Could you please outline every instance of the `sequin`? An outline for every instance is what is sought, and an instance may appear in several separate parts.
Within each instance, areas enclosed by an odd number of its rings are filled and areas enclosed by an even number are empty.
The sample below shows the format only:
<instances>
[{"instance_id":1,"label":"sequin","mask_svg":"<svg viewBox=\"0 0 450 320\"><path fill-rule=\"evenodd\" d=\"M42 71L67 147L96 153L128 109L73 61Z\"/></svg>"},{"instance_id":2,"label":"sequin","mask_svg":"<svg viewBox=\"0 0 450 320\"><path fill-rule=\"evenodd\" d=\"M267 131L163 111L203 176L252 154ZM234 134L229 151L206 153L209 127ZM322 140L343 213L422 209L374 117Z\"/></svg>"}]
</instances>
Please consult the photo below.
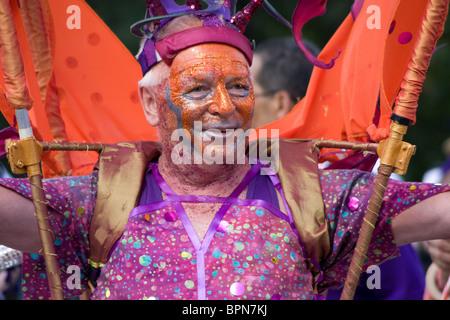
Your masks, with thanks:
<instances>
[{"instance_id":1,"label":"sequin","mask_svg":"<svg viewBox=\"0 0 450 320\"><path fill-rule=\"evenodd\" d=\"M355 211L359 206L359 202L360 202L358 198L354 197L350 197L349 201L348 202L348 207L350 210L351 211Z\"/></svg>"},{"instance_id":2,"label":"sequin","mask_svg":"<svg viewBox=\"0 0 450 320\"><path fill-rule=\"evenodd\" d=\"M264 214L264 210L258 209L254 212L260 217L262 217Z\"/></svg>"},{"instance_id":3,"label":"sequin","mask_svg":"<svg viewBox=\"0 0 450 320\"><path fill-rule=\"evenodd\" d=\"M78 215L80 215L81 216L85 211L84 207L78 207L77 210Z\"/></svg>"},{"instance_id":4,"label":"sequin","mask_svg":"<svg viewBox=\"0 0 450 320\"><path fill-rule=\"evenodd\" d=\"M290 253L290 258L295 262L299 261L298 260L298 259L297 255L293 252Z\"/></svg>"},{"instance_id":5,"label":"sequin","mask_svg":"<svg viewBox=\"0 0 450 320\"><path fill-rule=\"evenodd\" d=\"M245 291L245 287L242 283L238 282L234 282L230 287L230 293L234 296L239 296L243 295Z\"/></svg>"},{"instance_id":6,"label":"sequin","mask_svg":"<svg viewBox=\"0 0 450 320\"><path fill-rule=\"evenodd\" d=\"M169 211L164 214L164 218L166 221L173 222L177 220L178 220L178 215L173 211Z\"/></svg>"},{"instance_id":7,"label":"sequin","mask_svg":"<svg viewBox=\"0 0 450 320\"><path fill-rule=\"evenodd\" d=\"M245 249L245 245L241 242L240 241L236 241L234 245L237 250L240 251L241 251Z\"/></svg>"},{"instance_id":8,"label":"sequin","mask_svg":"<svg viewBox=\"0 0 450 320\"><path fill-rule=\"evenodd\" d=\"M142 266L146 266L150 265L150 264L152 260L148 255L143 255L139 257L139 262Z\"/></svg>"},{"instance_id":9,"label":"sequin","mask_svg":"<svg viewBox=\"0 0 450 320\"><path fill-rule=\"evenodd\" d=\"M219 232L224 233L228 232L229 226L230 226L228 222L223 220L219 223L218 229L217 229Z\"/></svg>"}]
</instances>

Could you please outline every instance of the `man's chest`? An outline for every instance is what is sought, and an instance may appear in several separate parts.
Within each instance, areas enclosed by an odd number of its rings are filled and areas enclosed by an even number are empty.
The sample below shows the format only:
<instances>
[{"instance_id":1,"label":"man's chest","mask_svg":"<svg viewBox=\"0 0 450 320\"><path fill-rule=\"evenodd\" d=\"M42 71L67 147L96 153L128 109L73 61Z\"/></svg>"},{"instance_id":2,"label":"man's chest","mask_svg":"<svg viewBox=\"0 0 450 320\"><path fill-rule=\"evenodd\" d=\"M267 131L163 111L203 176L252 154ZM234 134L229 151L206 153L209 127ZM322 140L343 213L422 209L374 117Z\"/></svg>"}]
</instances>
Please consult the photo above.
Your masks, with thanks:
<instances>
[{"instance_id":1,"label":"man's chest","mask_svg":"<svg viewBox=\"0 0 450 320\"><path fill-rule=\"evenodd\" d=\"M288 222L259 207L231 205L212 234L207 232L207 240L203 241L195 238L192 224L188 225L178 215L172 206L166 207L136 216L131 218L108 263L103 270L96 293L97 298L116 297L131 295L131 299L149 298L170 299L261 299L281 297L291 299L311 299L311 275L303 259L301 248Z\"/></svg>"}]
</instances>

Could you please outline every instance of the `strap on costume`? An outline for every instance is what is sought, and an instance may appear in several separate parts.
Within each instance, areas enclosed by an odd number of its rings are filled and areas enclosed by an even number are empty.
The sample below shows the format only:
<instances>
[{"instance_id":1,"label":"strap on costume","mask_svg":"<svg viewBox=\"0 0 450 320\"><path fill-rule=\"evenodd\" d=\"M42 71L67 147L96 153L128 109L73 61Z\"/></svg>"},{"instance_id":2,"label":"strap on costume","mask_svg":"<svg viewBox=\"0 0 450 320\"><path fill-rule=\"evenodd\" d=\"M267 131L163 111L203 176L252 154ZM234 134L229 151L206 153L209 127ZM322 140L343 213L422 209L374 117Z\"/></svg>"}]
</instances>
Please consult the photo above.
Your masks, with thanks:
<instances>
[{"instance_id":1,"label":"strap on costume","mask_svg":"<svg viewBox=\"0 0 450 320\"><path fill-rule=\"evenodd\" d=\"M305 249L303 242L296 228L294 220L290 209L288 205L282 188L281 183L278 177L268 165L262 168L266 173L269 177L274 186L279 192L283 201L284 206L287 213L289 217L289 222L293 231L296 235L298 239L300 245L304 254L307 252ZM317 290L317 286L319 282L323 280L323 273L319 262L312 258L305 256L306 260L310 263L315 266L315 267L318 272L318 274L314 276L314 280L313 284L315 289L315 297L318 297Z\"/></svg>"},{"instance_id":2,"label":"strap on costume","mask_svg":"<svg viewBox=\"0 0 450 320\"><path fill-rule=\"evenodd\" d=\"M302 240L297 231L293 217L284 195L280 180L270 167L262 164L258 161L250 170L235 190L231 193L229 197L205 196L187 195L178 195L173 191L160 174L156 163L150 164L151 172L155 182L166 195L167 197L158 204L158 208L171 204L175 207L183 224L195 247L199 256L203 256L208 247L219 224L231 204L235 204L243 206L254 205L266 208L276 216L287 221L290 225L292 230L297 237L303 252L306 253ZM205 236L203 242L200 241L180 202L203 203L222 203L222 206L216 214ZM242 192L251 182L255 182L255 177L260 169L263 169L270 179L269 188L269 195L273 189L279 190L287 215L279 210L278 199L275 192L269 201L255 197L244 199L237 198ZM318 273L314 275L314 293L315 299L322 299L322 296L317 293L317 284L322 280L323 276L319 262L309 257L305 257L306 261L314 265ZM198 276L199 290L199 299L204 298L205 285L204 272L204 265L200 263ZM145 213L156 209L155 204L151 203L137 207L131 212L130 217ZM254 194L254 187L252 192Z\"/></svg>"},{"instance_id":3,"label":"strap on costume","mask_svg":"<svg viewBox=\"0 0 450 320\"><path fill-rule=\"evenodd\" d=\"M206 284L204 258L206 252L216 232L220 222L228 210L232 202L226 202L222 204L220 208L216 213L202 241L201 242L195 230L180 201L184 196L177 196L160 174L156 163L153 164L152 172L153 176L163 192L167 195L167 199L172 198L173 204L184 227L196 251L197 257L197 271L198 293L198 300L206 300ZM249 183L259 171L261 167L260 163L252 166L243 179L233 191L228 198L232 199L237 198L245 189ZM202 197L190 196L189 195L184 197L184 199L195 202ZM205 199L210 199L216 202L217 198L213 200L214 197L203 197Z\"/></svg>"},{"instance_id":4,"label":"strap on costume","mask_svg":"<svg viewBox=\"0 0 450 320\"><path fill-rule=\"evenodd\" d=\"M101 267L105 264L112 247L120 236L126 223L127 219L122 218L127 217L136 204L139 199L139 193L141 189L141 181L148 163L160 154L160 144L152 141L140 141L138 142L125 142L112 145L106 145L100 157L97 165L99 169L99 173L96 202L89 233L90 250L88 283L91 293L96 286L96 281L100 272Z\"/></svg>"}]
</instances>

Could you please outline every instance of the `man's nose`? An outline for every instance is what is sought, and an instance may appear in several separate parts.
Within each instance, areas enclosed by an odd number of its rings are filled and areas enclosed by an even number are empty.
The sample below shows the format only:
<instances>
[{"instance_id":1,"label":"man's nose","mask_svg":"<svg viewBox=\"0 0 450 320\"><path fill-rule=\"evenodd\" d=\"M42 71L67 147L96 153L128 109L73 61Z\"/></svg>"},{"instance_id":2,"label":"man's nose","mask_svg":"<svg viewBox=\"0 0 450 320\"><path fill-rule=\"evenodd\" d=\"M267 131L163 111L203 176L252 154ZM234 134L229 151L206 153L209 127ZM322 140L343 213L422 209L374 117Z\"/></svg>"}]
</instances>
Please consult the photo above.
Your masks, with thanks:
<instances>
[{"instance_id":1,"label":"man's nose","mask_svg":"<svg viewBox=\"0 0 450 320\"><path fill-rule=\"evenodd\" d=\"M209 107L209 113L214 114L219 114L222 116L226 117L232 115L235 111L235 107L225 87L225 86L222 85L217 87L216 92L213 98L213 100Z\"/></svg>"}]
</instances>

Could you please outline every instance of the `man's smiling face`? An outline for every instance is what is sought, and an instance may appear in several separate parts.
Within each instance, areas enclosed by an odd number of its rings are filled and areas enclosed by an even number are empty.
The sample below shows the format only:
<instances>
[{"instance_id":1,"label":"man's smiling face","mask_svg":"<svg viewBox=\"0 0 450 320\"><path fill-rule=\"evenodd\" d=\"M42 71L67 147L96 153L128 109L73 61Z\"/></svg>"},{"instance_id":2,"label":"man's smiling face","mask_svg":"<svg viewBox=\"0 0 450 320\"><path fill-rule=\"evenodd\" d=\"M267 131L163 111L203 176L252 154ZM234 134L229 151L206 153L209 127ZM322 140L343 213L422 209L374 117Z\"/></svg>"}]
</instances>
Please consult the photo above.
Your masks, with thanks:
<instances>
[{"instance_id":1,"label":"man's smiling face","mask_svg":"<svg viewBox=\"0 0 450 320\"><path fill-rule=\"evenodd\" d=\"M224 146L218 145L217 141L226 142L226 138L233 134L235 130L240 129L244 131L250 128L254 101L253 91L248 63L243 54L238 50L229 46L220 44L203 44L183 50L174 59L170 69L169 85L165 94L167 103L166 114L161 117L163 127L165 132L160 132L162 140L169 138L172 132L178 129L186 130L190 135L192 145L199 151L203 151L212 141L216 141L214 147L218 150ZM202 131L194 132L201 126Z\"/></svg>"}]
</instances>

